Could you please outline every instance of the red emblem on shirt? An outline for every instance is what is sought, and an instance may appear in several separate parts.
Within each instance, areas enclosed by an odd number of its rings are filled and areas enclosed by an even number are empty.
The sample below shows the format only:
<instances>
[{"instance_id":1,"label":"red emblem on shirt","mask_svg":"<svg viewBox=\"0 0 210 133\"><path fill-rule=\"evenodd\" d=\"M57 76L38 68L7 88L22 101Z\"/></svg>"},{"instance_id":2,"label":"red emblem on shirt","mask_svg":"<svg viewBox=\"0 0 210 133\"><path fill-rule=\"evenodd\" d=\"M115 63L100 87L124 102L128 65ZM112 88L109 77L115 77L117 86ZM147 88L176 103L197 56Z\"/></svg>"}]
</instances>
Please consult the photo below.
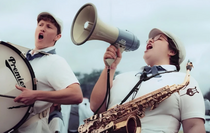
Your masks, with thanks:
<instances>
[{"instance_id":1,"label":"red emblem on shirt","mask_svg":"<svg viewBox=\"0 0 210 133\"><path fill-rule=\"evenodd\" d=\"M186 94L181 95L181 96L186 95L192 96L196 93L199 93L197 89L196 90L196 86L195 88L188 88Z\"/></svg>"}]
</instances>

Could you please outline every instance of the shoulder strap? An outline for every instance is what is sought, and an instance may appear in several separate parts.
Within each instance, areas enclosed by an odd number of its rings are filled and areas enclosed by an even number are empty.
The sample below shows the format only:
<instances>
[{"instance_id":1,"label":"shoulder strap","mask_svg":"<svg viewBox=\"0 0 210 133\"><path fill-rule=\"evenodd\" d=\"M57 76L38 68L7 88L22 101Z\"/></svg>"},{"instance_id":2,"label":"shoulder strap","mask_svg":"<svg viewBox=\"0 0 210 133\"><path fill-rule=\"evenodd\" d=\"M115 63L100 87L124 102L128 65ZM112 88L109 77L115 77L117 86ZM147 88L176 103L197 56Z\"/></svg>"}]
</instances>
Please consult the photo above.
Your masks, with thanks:
<instances>
[{"instance_id":1,"label":"shoulder strap","mask_svg":"<svg viewBox=\"0 0 210 133\"><path fill-rule=\"evenodd\" d=\"M124 103L130 96L132 94L135 92L135 96L136 95L139 89L138 86L140 86L142 82L142 81L146 81L158 75L166 73L174 72L178 71L176 70L172 71L167 71L160 73L158 73L149 77L146 76L148 75L144 72L141 74L140 79L130 92L128 94L121 102L120 105Z\"/></svg>"}]
</instances>

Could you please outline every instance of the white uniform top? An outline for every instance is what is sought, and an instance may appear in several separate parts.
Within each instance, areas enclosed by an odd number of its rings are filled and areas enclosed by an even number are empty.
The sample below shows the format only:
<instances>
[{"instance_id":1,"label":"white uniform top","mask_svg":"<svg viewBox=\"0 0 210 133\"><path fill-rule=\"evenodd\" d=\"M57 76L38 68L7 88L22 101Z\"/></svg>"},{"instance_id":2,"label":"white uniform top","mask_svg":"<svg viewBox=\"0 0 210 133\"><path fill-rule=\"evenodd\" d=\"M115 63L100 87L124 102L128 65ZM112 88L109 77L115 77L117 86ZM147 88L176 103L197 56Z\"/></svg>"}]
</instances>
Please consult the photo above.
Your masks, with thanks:
<instances>
[{"instance_id":1,"label":"white uniform top","mask_svg":"<svg viewBox=\"0 0 210 133\"><path fill-rule=\"evenodd\" d=\"M164 133L162 132L170 133L174 133L179 131L180 126L180 122L186 119L193 118L200 118L205 119L205 113L204 100L202 94L196 81L193 77L190 77L190 84L184 90L180 91L180 96L177 92L173 94L167 99L161 103L160 102L159 106L155 109L151 111L149 107L145 112L145 117L141 118L141 127L142 133ZM111 89L110 95L110 99L109 108L114 106L120 103L124 98L136 84L140 78L140 74L136 74L139 72L130 72L118 75L113 82L113 85ZM161 74L161 78L156 78L156 77L142 83L138 92L135 98L137 98L144 95L168 85L180 84L184 82L185 74L180 72L174 72L170 73ZM172 65L163 65L162 67L169 71L176 70L176 67ZM190 88L193 89L195 93L193 96L186 95L186 91ZM126 100L126 102L132 100L132 95Z\"/></svg>"},{"instance_id":2,"label":"white uniform top","mask_svg":"<svg viewBox=\"0 0 210 133\"><path fill-rule=\"evenodd\" d=\"M69 119L70 117L71 105L61 105L61 111L63 118L64 127L63 128L62 133L68 133Z\"/></svg>"},{"instance_id":3,"label":"white uniform top","mask_svg":"<svg viewBox=\"0 0 210 133\"><path fill-rule=\"evenodd\" d=\"M45 55L39 58L36 58L30 62L31 65L35 74L36 79L38 80L37 85L37 90L50 91L55 91L59 90L64 89L68 86L74 83L79 83L76 77L67 62L61 57L55 54L51 54L49 55ZM48 121L46 120L39 119L41 120L36 123L34 123L25 128L21 127L18 132L25 133L47 133L49 128L45 123ZM51 107L52 103L41 101L36 101L29 117L29 118L34 115L43 111ZM43 49L41 51L47 52L55 48L56 47L51 47Z\"/></svg>"},{"instance_id":4,"label":"white uniform top","mask_svg":"<svg viewBox=\"0 0 210 133\"><path fill-rule=\"evenodd\" d=\"M84 120L94 115L93 111L90 109L90 103L88 98L83 98L83 102L79 104L79 125L80 125L84 124Z\"/></svg>"},{"instance_id":5,"label":"white uniform top","mask_svg":"<svg viewBox=\"0 0 210 133\"><path fill-rule=\"evenodd\" d=\"M49 124L49 127L51 131L51 133L62 133L67 132L63 129L65 129L64 126L64 122L62 121L63 120L58 117L56 117L52 119Z\"/></svg>"}]
</instances>

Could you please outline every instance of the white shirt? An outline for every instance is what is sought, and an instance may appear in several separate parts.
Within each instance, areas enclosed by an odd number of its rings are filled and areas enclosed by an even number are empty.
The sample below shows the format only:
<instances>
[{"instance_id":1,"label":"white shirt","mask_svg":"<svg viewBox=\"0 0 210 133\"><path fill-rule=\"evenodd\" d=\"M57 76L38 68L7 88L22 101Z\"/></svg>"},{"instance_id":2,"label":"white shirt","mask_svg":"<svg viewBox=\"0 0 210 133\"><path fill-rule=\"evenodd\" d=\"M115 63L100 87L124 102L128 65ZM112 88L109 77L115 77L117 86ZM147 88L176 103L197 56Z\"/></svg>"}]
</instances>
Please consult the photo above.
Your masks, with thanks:
<instances>
[{"instance_id":1,"label":"white shirt","mask_svg":"<svg viewBox=\"0 0 210 133\"><path fill-rule=\"evenodd\" d=\"M46 55L39 58L36 58L30 62L31 65L35 74L36 79L38 80L37 85L37 90L50 91L55 91L59 90L64 89L68 86L74 83L79 83L76 77L67 62L61 57L55 54L49 54L51 55ZM29 118L34 115L43 111L51 107L52 103L41 101L36 101L29 117ZM26 128L31 130L19 129L23 131L20 133L29 133L36 132L36 130L41 129L43 126L43 130L38 132L41 133L47 133L47 131L44 131L44 128L49 128L43 124L46 121L40 120L43 123L41 124L33 124ZM45 49L40 50L46 52L47 52L55 48L53 47L49 47Z\"/></svg>"},{"instance_id":2,"label":"white shirt","mask_svg":"<svg viewBox=\"0 0 210 133\"><path fill-rule=\"evenodd\" d=\"M55 133L57 131L59 133L65 133L64 123L63 123L62 119L58 118L60 117L56 117L52 119L49 124L49 127L52 133Z\"/></svg>"},{"instance_id":3,"label":"white shirt","mask_svg":"<svg viewBox=\"0 0 210 133\"><path fill-rule=\"evenodd\" d=\"M190 83L185 90L180 91L180 95L177 93L172 94L170 97L158 105L160 106L150 112L150 108L147 109L145 113L145 117L141 118L141 125L142 133L163 133L161 132L171 133L178 132L180 127L180 122L183 120L196 117L204 119L205 114L204 102L202 94L197 83L195 79L191 75ZM124 98L136 84L140 78L140 74L136 75L137 72L127 72L129 73L124 73L117 76L113 82L113 85L111 89L110 95L110 99L109 108L114 106L120 103ZM149 80L142 83L136 97L137 98L144 95L161 88L167 85L179 84L183 83L186 74L179 72L174 72L170 73L161 74L161 78L153 78ZM190 88L196 88L199 93L196 92L193 96L185 95L187 90ZM165 65L161 66L168 71L175 70L175 66L171 65ZM132 94L126 102L132 100Z\"/></svg>"},{"instance_id":4,"label":"white shirt","mask_svg":"<svg viewBox=\"0 0 210 133\"><path fill-rule=\"evenodd\" d=\"M83 98L83 102L79 104L79 125L80 125L84 124L84 120L88 118L89 118L94 115L94 114L90 108L90 104L89 99L85 98Z\"/></svg>"}]
</instances>

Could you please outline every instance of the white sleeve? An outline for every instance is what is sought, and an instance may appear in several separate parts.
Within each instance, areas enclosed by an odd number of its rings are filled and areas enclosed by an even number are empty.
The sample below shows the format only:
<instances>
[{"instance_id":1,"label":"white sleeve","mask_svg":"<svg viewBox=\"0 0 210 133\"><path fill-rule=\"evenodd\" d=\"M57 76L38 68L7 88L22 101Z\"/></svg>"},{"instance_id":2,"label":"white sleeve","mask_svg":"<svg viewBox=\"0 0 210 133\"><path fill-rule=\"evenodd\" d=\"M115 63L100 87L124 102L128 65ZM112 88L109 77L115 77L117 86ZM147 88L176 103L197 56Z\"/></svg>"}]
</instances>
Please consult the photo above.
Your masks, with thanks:
<instances>
[{"instance_id":1,"label":"white sleeve","mask_svg":"<svg viewBox=\"0 0 210 133\"><path fill-rule=\"evenodd\" d=\"M65 88L70 85L74 83L79 83L79 82L76 77L74 73L66 61L66 60L61 57L58 56L58 57L54 59L54 61L53 65L51 65L49 69L50 69L49 72L48 80L52 87L56 90L64 89Z\"/></svg>"},{"instance_id":2,"label":"white sleeve","mask_svg":"<svg viewBox=\"0 0 210 133\"><path fill-rule=\"evenodd\" d=\"M183 120L191 118L203 118L201 119L205 120L205 107L204 102L203 95L196 80L192 77L190 79L190 84L182 91L180 91L180 106L181 120Z\"/></svg>"}]
</instances>

